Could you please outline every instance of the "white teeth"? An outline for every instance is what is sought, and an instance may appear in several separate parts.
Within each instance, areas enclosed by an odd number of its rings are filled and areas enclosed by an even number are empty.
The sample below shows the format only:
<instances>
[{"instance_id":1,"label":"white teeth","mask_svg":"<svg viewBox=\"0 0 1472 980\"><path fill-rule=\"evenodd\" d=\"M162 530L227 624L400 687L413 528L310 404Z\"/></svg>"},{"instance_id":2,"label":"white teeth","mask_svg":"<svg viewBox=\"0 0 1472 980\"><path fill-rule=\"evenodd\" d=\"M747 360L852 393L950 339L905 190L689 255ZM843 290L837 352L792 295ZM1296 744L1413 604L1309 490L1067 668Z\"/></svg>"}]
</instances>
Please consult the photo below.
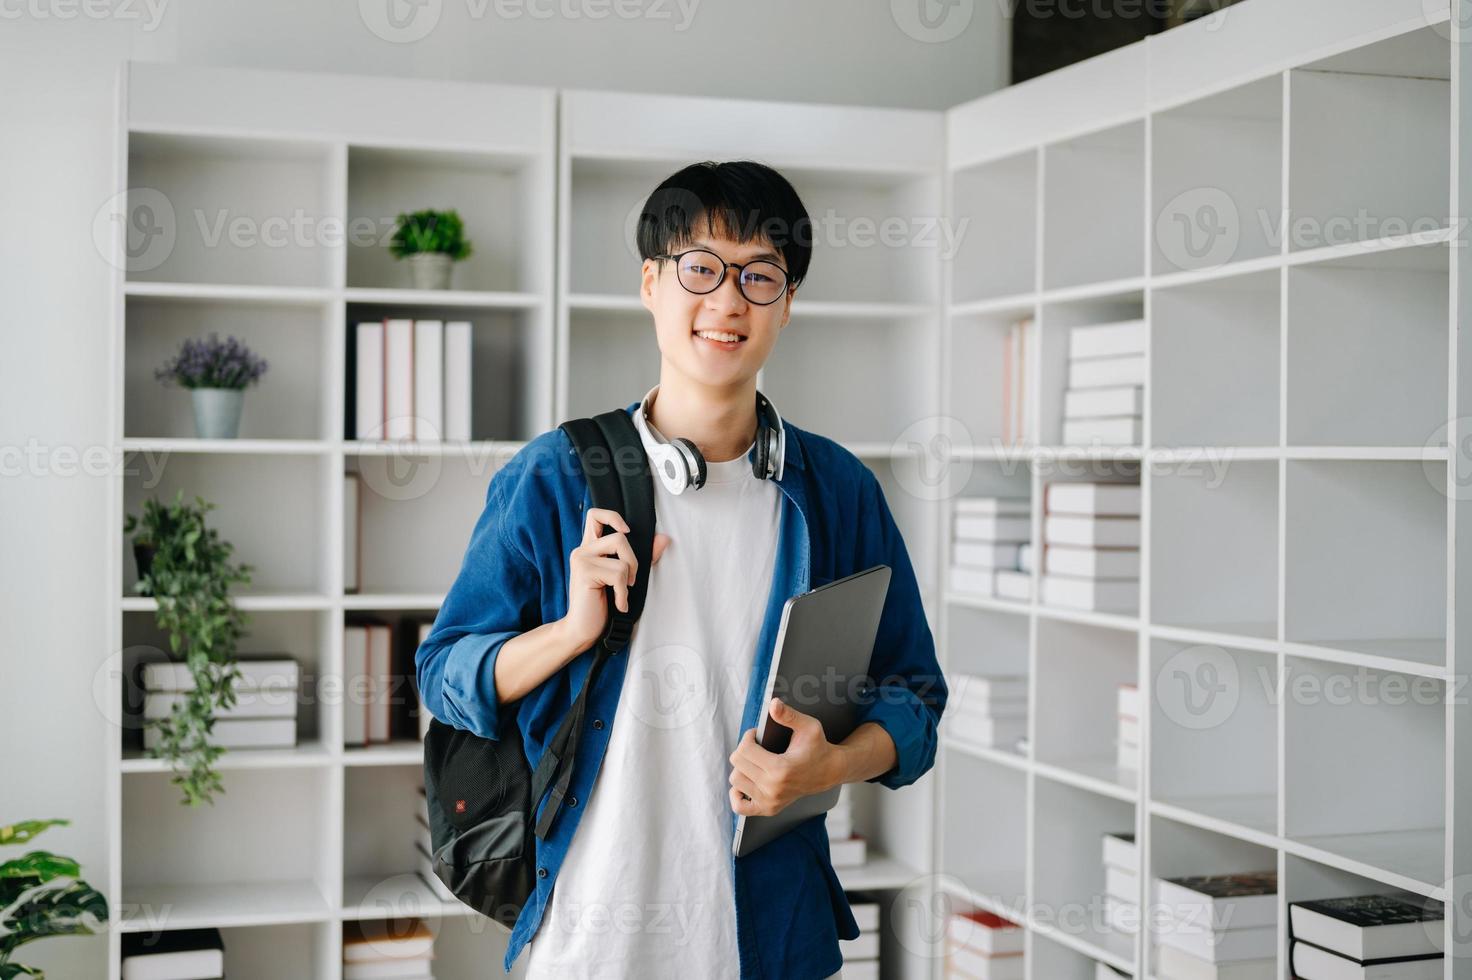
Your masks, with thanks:
<instances>
[{"instance_id":1,"label":"white teeth","mask_svg":"<svg viewBox=\"0 0 1472 980\"><path fill-rule=\"evenodd\" d=\"M730 333L707 331L697 331L697 336L708 339L724 342L738 342L741 338L738 334Z\"/></svg>"}]
</instances>

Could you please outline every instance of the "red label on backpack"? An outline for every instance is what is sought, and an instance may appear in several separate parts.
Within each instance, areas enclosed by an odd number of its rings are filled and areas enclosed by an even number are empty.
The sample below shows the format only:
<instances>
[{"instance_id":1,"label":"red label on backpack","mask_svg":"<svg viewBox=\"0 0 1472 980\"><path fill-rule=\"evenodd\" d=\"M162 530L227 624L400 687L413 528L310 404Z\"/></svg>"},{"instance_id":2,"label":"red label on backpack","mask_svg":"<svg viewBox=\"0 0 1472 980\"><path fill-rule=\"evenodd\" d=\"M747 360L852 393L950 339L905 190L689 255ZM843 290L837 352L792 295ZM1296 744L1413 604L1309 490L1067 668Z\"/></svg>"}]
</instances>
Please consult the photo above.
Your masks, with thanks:
<instances>
[{"instance_id":1,"label":"red label on backpack","mask_svg":"<svg viewBox=\"0 0 1472 980\"><path fill-rule=\"evenodd\" d=\"M466 812L466 804L464 799L460 799L455 802L455 812L458 814L462 814Z\"/></svg>"}]
</instances>

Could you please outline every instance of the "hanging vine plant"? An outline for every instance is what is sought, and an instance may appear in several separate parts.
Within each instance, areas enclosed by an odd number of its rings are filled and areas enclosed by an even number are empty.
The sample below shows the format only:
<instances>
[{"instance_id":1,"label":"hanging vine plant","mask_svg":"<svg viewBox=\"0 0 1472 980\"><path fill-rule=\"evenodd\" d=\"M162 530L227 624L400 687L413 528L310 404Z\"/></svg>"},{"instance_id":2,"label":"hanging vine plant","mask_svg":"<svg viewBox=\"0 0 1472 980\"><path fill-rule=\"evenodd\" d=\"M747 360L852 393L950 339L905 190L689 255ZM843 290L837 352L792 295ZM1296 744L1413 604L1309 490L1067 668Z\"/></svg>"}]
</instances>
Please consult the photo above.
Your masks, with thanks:
<instances>
[{"instance_id":1,"label":"hanging vine plant","mask_svg":"<svg viewBox=\"0 0 1472 980\"><path fill-rule=\"evenodd\" d=\"M183 791L183 802L191 806L213 801L214 794L225 790L214 764L225 750L208 742L217 712L234 705L238 669L235 650L245 631L245 620L230 597L231 586L250 583L251 566L232 562L233 545L206 524L206 515L215 506L199 497L187 503L181 490L170 504L145 499L141 516L127 515L124 531L134 535L134 547L139 559L139 593L153 596L157 602L156 623L168 635L171 655L185 658L195 687L176 703L169 717L147 722L158 729L159 741L149 754L171 763L174 783Z\"/></svg>"}]
</instances>

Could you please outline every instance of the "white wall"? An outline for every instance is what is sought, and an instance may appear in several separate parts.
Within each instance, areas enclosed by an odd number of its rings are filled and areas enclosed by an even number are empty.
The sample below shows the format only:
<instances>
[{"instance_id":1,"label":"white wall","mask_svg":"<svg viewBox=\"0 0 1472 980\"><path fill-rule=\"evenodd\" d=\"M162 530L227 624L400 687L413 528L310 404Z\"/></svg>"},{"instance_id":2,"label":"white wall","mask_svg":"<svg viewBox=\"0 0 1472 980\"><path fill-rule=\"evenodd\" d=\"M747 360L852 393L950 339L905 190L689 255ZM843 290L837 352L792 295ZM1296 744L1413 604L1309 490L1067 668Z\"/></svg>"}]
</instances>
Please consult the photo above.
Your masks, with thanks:
<instances>
[{"instance_id":1,"label":"white wall","mask_svg":"<svg viewBox=\"0 0 1472 980\"><path fill-rule=\"evenodd\" d=\"M1000 2L959 0L940 31L970 20L954 40L921 41L900 27L925 0L685 0L685 10L670 0L516 0L424 0L439 19L425 37L411 44L386 41L367 27L389 0L213 0L0 0L0 214L9 230L0 235L0 711L0 824L35 817L68 817L74 826L51 831L37 844L78 858L94 886L107 888L108 844L102 816L105 722L92 694L94 675L107 657L101 541L120 530L106 526L106 478L79 473L87 450L106 443L108 270L92 243L92 217L112 193L114 82L123 59L414 76L940 109L990 91L1005 80L1007 39ZM93 937L37 943L23 958L66 978L102 975L106 942ZM590 19L600 9L666 10L668 17ZM581 16L533 17L528 10L572 10Z\"/></svg>"}]
</instances>

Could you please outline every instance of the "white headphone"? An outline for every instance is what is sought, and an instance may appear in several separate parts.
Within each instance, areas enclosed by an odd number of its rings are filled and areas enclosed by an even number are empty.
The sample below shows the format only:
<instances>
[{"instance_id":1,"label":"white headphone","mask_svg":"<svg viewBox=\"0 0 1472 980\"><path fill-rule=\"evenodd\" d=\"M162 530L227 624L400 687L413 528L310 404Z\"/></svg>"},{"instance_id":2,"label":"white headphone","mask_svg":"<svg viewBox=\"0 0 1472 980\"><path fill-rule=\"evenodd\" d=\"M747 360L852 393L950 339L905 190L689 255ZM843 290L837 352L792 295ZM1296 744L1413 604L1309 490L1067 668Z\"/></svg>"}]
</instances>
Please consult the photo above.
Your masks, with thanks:
<instances>
[{"instance_id":1,"label":"white headphone","mask_svg":"<svg viewBox=\"0 0 1472 980\"><path fill-rule=\"evenodd\" d=\"M693 442L684 438L666 439L649 418L649 406L657 389L658 384L646 394L638 409L649 432L657 444L649 453L653 469L670 492L678 496L688 488L699 489L706 484L707 472L706 462ZM756 450L752 466L757 479L781 480L785 453L785 429L777 410L759 390L756 394L757 419Z\"/></svg>"}]
</instances>

